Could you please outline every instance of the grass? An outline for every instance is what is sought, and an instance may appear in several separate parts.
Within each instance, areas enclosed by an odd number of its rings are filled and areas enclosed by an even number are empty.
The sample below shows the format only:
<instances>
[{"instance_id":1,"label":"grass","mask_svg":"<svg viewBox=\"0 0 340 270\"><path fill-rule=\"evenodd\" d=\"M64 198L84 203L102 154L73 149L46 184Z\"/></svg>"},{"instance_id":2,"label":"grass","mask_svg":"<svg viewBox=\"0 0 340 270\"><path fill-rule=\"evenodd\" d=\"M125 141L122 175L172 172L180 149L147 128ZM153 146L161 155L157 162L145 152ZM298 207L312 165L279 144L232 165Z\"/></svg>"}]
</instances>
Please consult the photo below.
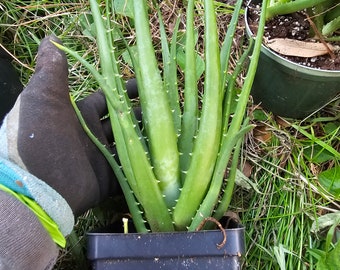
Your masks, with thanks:
<instances>
[{"instance_id":1,"label":"grass","mask_svg":"<svg viewBox=\"0 0 340 270\"><path fill-rule=\"evenodd\" d=\"M332 105L304 121L288 121L261 112L261 120L255 120L257 127L245 142L244 159L253 166L251 177L252 184L257 188L248 192L240 191L234 198L235 211L240 211L241 218L246 227L247 243L248 248L246 269L315 269L316 259L310 254L309 249L322 249L324 236L311 233L312 224L318 217L327 213L339 211L339 207L334 197L324 192L320 187L317 181L317 174L331 166L338 166L338 160L317 163L311 156L310 148L318 148L318 140L332 146L339 151L339 130L327 135L322 131L311 140L291 126L296 125L305 130L320 129L330 124L339 124L336 122L332 122L333 118L329 117L330 122L326 123L317 115L321 115L331 108L331 115L339 116L339 100Z\"/></svg>"},{"instance_id":2,"label":"grass","mask_svg":"<svg viewBox=\"0 0 340 270\"><path fill-rule=\"evenodd\" d=\"M244 141L241 168L246 176L244 181L239 183L235 191L230 210L238 214L246 229L246 237L247 247L245 269L316 269L317 261L314 250L325 250L326 235L328 228L321 228L315 233L311 232L313 222L320 217L339 211L339 204L336 196L322 189L318 179L319 174L332 168L339 167L340 137L340 100L338 96L323 109L300 121L279 118L249 103L249 115L256 127L253 131L249 133ZM97 52L93 37L93 31L88 13L89 7L86 0L71 0L35 1L0 1L0 41L17 59L13 63L20 74L23 84L27 83L34 70L38 41L46 35L53 33L62 38L65 45L76 50L93 63L98 63ZM111 207L116 204L109 201L96 208L90 210L79 218L74 231L68 240L68 246L61 254L55 269L83 269L87 267L85 255L85 236L87 231L111 222L116 216L117 209ZM81 98L96 90L98 85L80 64L69 58L70 89L75 98ZM170 31L177 13L183 8L180 1L163 1L163 15ZM118 22L122 27L126 39L130 45L134 41L133 24L129 17L120 16ZM225 28L230 17L230 7L222 0L218 7L221 32ZM235 41L234 57L239 57L243 40L243 25L239 23L239 36ZM128 79L134 75L122 50L121 60L124 64L124 73ZM151 16L155 43L159 45L159 32L155 16ZM201 22L197 19L197 31L202 31ZM242 85L242 77L237 80ZM200 2L195 3L200 6Z\"/></svg>"}]
</instances>

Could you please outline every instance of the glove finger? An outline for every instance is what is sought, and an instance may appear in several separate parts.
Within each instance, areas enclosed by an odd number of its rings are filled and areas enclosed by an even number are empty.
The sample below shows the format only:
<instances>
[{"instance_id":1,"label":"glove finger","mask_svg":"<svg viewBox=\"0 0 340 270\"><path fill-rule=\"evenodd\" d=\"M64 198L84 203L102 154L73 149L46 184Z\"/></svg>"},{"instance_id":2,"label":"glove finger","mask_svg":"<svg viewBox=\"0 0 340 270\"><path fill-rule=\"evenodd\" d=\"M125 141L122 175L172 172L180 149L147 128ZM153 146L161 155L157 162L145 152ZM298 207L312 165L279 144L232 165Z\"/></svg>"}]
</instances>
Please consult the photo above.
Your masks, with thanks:
<instances>
[{"instance_id":1,"label":"glove finger","mask_svg":"<svg viewBox=\"0 0 340 270\"><path fill-rule=\"evenodd\" d=\"M28 86L23 92L25 94L34 96L35 98L41 96L42 94L45 98L48 94L48 98L64 102L69 102L68 74L68 70L67 59L65 53L57 48L52 42L55 42L61 44L61 41L57 37L53 36L48 36L42 40L39 46L36 65L35 73L31 79Z\"/></svg>"},{"instance_id":2,"label":"glove finger","mask_svg":"<svg viewBox=\"0 0 340 270\"><path fill-rule=\"evenodd\" d=\"M101 121L103 132L109 144L113 144L114 143L114 139L112 129L111 123L109 118L105 118L105 119Z\"/></svg>"},{"instance_id":3,"label":"glove finger","mask_svg":"<svg viewBox=\"0 0 340 270\"><path fill-rule=\"evenodd\" d=\"M126 83L126 85L127 93L130 99L133 99L138 97L138 93L137 80L134 78L129 80Z\"/></svg>"},{"instance_id":4,"label":"glove finger","mask_svg":"<svg viewBox=\"0 0 340 270\"><path fill-rule=\"evenodd\" d=\"M102 122L107 122L100 119L108 113L107 109L106 100L103 91L98 91L77 102L77 105L86 123L89 128L94 134L102 143L106 144L107 142L112 140L112 131L106 128L104 130Z\"/></svg>"}]
</instances>

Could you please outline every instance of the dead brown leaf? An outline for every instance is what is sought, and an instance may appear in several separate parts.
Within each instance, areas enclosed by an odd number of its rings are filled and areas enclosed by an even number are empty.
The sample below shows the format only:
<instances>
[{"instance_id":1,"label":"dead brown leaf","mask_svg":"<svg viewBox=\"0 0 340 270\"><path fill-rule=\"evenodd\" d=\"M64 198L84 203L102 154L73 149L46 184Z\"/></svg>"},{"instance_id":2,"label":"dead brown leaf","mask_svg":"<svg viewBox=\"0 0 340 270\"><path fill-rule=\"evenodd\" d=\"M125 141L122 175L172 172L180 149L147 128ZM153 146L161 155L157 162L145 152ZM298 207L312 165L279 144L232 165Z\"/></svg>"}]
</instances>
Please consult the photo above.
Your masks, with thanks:
<instances>
[{"instance_id":1,"label":"dead brown leaf","mask_svg":"<svg viewBox=\"0 0 340 270\"><path fill-rule=\"evenodd\" d=\"M254 137L258 140L264 143L268 142L271 139L272 135L271 131L265 126L261 125L257 126L256 126L253 131Z\"/></svg>"},{"instance_id":2,"label":"dead brown leaf","mask_svg":"<svg viewBox=\"0 0 340 270\"><path fill-rule=\"evenodd\" d=\"M266 44L269 48L278 53L288 56L306 57L307 58L314 57L327 54L328 50L324 44L316 42L308 42L285 38L276 38L274 39L268 40ZM335 49L331 44L327 44L330 50L334 51Z\"/></svg>"},{"instance_id":3,"label":"dead brown leaf","mask_svg":"<svg viewBox=\"0 0 340 270\"><path fill-rule=\"evenodd\" d=\"M251 176L253 167L250 163L251 162L246 161L244 164L244 165L242 169L243 174L247 177L249 178Z\"/></svg>"}]
</instances>

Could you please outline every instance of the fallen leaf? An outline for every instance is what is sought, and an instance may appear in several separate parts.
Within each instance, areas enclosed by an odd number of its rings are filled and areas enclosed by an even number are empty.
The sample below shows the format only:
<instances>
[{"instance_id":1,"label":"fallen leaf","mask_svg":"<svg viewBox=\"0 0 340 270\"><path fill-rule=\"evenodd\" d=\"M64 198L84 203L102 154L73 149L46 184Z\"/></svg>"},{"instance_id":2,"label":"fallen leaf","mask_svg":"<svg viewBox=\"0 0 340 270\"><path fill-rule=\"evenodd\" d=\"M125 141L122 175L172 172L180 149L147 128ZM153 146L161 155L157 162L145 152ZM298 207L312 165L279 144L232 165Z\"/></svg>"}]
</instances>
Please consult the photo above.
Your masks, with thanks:
<instances>
[{"instance_id":1,"label":"fallen leaf","mask_svg":"<svg viewBox=\"0 0 340 270\"><path fill-rule=\"evenodd\" d=\"M255 127L253 133L255 138L260 141L264 143L268 142L272 137L272 133L267 127L262 125L259 125Z\"/></svg>"},{"instance_id":2,"label":"fallen leaf","mask_svg":"<svg viewBox=\"0 0 340 270\"><path fill-rule=\"evenodd\" d=\"M243 166L242 170L243 174L247 177L250 177L252 173L253 166L247 161L246 161Z\"/></svg>"},{"instance_id":3,"label":"fallen leaf","mask_svg":"<svg viewBox=\"0 0 340 270\"><path fill-rule=\"evenodd\" d=\"M279 126L279 127L283 129L291 126L291 124L288 120L283 118L279 116L276 116L275 118L276 122Z\"/></svg>"},{"instance_id":4,"label":"fallen leaf","mask_svg":"<svg viewBox=\"0 0 340 270\"><path fill-rule=\"evenodd\" d=\"M339 212L329 213L328 213L317 218L312 224L310 231L315 234L322 233L323 230L335 224L340 224L340 212L338 211Z\"/></svg>"},{"instance_id":5,"label":"fallen leaf","mask_svg":"<svg viewBox=\"0 0 340 270\"><path fill-rule=\"evenodd\" d=\"M276 38L267 41L266 45L274 51L283 55L290 56L307 57L305 58L320 56L328 53L327 49L324 44L315 42L308 42L291 39L281 38ZM330 50L333 51L335 50L333 46L329 44L327 44Z\"/></svg>"}]
</instances>

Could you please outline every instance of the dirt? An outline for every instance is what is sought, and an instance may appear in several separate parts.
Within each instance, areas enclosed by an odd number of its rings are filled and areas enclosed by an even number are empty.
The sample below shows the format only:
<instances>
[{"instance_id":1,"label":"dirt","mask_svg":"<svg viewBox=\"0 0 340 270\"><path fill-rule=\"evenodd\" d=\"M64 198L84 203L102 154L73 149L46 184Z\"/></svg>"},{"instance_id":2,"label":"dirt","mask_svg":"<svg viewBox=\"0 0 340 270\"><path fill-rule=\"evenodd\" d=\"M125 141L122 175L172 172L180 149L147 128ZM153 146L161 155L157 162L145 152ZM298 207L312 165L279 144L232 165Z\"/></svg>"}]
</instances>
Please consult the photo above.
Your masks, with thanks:
<instances>
[{"instance_id":1,"label":"dirt","mask_svg":"<svg viewBox=\"0 0 340 270\"><path fill-rule=\"evenodd\" d=\"M302 41L313 41L318 42L313 38L315 37L311 38L312 34L312 29L308 20L305 14L301 12L298 12L287 15L277 16L270 20L266 23L265 34L265 38L269 40L276 38L283 38L296 39ZM322 69L329 70L340 70L340 51L339 49L334 52L335 57L333 60L330 54L326 54L326 55L308 58L303 57L289 56L281 55L284 57L292 61L300 64L305 66ZM251 30L256 33L257 26L259 18L260 6L250 5L249 8L248 22ZM340 47L340 42L334 42L330 44Z\"/></svg>"}]
</instances>

